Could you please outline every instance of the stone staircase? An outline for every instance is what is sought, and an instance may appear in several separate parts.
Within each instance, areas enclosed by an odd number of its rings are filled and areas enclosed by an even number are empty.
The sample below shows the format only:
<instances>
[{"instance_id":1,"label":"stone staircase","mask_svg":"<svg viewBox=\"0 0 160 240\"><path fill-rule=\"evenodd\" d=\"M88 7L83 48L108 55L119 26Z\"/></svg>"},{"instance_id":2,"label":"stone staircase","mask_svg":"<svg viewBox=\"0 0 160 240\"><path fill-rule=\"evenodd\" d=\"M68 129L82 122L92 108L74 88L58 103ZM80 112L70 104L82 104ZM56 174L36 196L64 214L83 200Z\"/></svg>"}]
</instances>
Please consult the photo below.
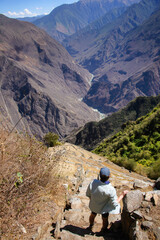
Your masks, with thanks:
<instances>
[{"instance_id":1,"label":"stone staircase","mask_svg":"<svg viewBox=\"0 0 160 240\"><path fill-rule=\"evenodd\" d=\"M120 195L123 190L132 190L135 183L135 180L143 185L145 190L152 190L153 182L149 179L129 171L114 164L104 158L87 151L77 146L66 143L64 145L49 149L49 153L51 158L56 156L59 160L56 166L57 173L63 180L62 186L64 187L66 202L65 206L61 208L57 217L48 228L44 234L41 237L34 239L37 240L39 239L44 240L60 239L64 240L99 239L116 240L125 239L122 233L121 224L120 225L121 216L120 214L116 215L109 215L109 223L110 231L104 236L99 236L99 232L101 228L102 224L102 220L100 215L97 215L95 223L93 229L93 233L88 232L86 229L89 224L89 219L90 211L88 207L89 201L85 194L87 187L91 180L97 177L100 168L106 166L111 169L111 176L110 180L113 186L115 186L117 191L117 195ZM123 207L122 202L121 203L121 207Z\"/></svg>"}]
</instances>

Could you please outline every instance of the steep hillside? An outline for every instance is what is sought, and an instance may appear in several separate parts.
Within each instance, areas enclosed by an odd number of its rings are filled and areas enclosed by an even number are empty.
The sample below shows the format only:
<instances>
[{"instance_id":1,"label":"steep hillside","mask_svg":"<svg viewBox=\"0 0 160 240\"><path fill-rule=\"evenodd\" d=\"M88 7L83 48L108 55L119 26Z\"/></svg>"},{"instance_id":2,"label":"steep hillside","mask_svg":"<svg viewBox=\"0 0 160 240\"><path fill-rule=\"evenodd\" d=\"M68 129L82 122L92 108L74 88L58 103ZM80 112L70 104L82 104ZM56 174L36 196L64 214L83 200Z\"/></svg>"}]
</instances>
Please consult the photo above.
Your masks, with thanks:
<instances>
[{"instance_id":1,"label":"steep hillside","mask_svg":"<svg viewBox=\"0 0 160 240\"><path fill-rule=\"evenodd\" d=\"M122 125L126 122L129 121L134 121L138 118L145 115L151 111L160 101L160 95L156 97L139 97L135 99L135 100L129 103L126 107L111 115L98 122L90 122L85 125L84 128L79 129L79 130L74 132L69 136L68 136L66 140L77 145L79 145L88 150L91 150L95 148L103 139L108 137L109 136L114 134L120 130Z\"/></svg>"},{"instance_id":2,"label":"steep hillside","mask_svg":"<svg viewBox=\"0 0 160 240\"><path fill-rule=\"evenodd\" d=\"M7 240L16 239L21 239L25 240L32 239L38 239L42 240L51 239L82 239L86 240L91 239L97 240L105 238L95 235L95 233L101 229L101 216L97 216L94 229L94 236L89 234L86 229L90 212L88 205L88 200L85 194L88 185L90 181L97 177L100 167L109 167L111 171L112 175L110 179L112 185L116 187L118 197L125 189L132 191L136 182L140 183L142 188L142 192L153 190L153 181L143 176L131 172L112 163L104 158L73 145L66 143L62 145L47 149L43 144L27 136L20 134L7 132L0 127L0 146L4 145L0 152L4 156L1 158L0 177L0 208L1 216L0 220L1 234L1 239ZM147 214L148 218L153 219L152 223L155 228L145 232L158 234L158 225L160 218L160 205L154 206L148 199L146 207L150 206L150 210ZM109 218L109 226L112 226L111 231L107 234L107 238L114 240L123 239L123 233L121 228L113 228L113 222L117 226L116 222L121 220L120 214L116 218L111 215ZM146 208L140 208L144 211Z\"/></svg>"},{"instance_id":3,"label":"steep hillside","mask_svg":"<svg viewBox=\"0 0 160 240\"><path fill-rule=\"evenodd\" d=\"M107 157L114 162L129 169L137 171L142 173L145 172L152 178L158 178L160 173L160 104L159 104L147 115L137 119L136 121L129 121L122 126L122 130L115 135L108 139L103 141L94 151L94 152Z\"/></svg>"},{"instance_id":4,"label":"steep hillside","mask_svg":"<svg viewBox=\"0 0 160 240\"><path fill-rule=\"evenodd\" d=\"M125 105L139 95L146 96L156 95L160 93L159 74L160 65L159 58L159 42L160 34L159 30L160 20L160 11L155 12L160 6L160 1L143 0L139 4L135 4L127 9L117 20L112 23L106 25L102 28L100 30L86 33L78 36L78 42L76 39L76 34L73 38L70 38L67 48L83 66L94 74L94 78L90 89L84 99L84 102L103 113L108 113L116 111ZM150 18L148 17L153 13L154 13Z\"/></svg>"},{"instance_id":5,"label":"steep hillside","mask_svg":"<svg viewBox=\"0 0 160 240\"><path fill-rule=\"evenodd\" d=\"M103 15L107 12L114 8L123 7L139 1L140 0L134 0L130 1L130 0L125 1L121 0L120 1L116 0L111 1L107 0L81 0L77 2L72 4L65 4L60 6L56 8L48 15L38 20L34 21L34 24L41 28L42 28L47 31L50 35L56 39L61 42L65 37L73 34L87 25L97 19Z\"/></svg>"},{"instance_id":6,"label":"steep hillside","mask_svg":"<svg viewBox=\"0 0 160 240\"><path fill-rule=\"evenodd\" d=\"M24 130L37 136L42 136L49 131L58 133L60 136L64 136L77 127L82 125L92 119L97 119L98 115L85 104L81 100L87 92L90 86L89 83L92 75L76 64L64 48L47 34L30 23L23 22L16 20L10 19L0 14L0 90L0 97L1 107L8 116L12 124L15 125L21 117L23 117L17 126L20 131Z\"/></svg>"}]
</instances>

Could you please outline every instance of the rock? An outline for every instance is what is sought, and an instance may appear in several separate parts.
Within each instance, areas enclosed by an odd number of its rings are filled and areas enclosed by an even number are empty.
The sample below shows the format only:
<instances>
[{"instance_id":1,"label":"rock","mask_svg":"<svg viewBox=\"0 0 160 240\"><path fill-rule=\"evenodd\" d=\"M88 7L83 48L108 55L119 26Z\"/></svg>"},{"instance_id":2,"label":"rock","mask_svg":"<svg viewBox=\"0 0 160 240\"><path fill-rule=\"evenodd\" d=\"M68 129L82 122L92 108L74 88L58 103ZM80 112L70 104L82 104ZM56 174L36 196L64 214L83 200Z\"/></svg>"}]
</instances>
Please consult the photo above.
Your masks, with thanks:
<instances>
[{"instance_id":1,"label":"rock","mask_svg":"<svg viewBox=\"0 0 160 240\"><path fill-rule=\"evenodd\" d=\"M141 212L139 211L133 211L131 215L133 217L136 219L142 219L143 216Z\"/></svg>"},{"instance_id":2,"label":"rock","mask_svg":"<svg viewBox=\"0 0 160 240\"><path fill-rule=\"evenodd\" d=\"M160 177L156 180L155 185L156 189L160 190Z\"/></svg>"},{"instance_id":3,"label":"rock","mask_svg":"<svg viewBox=\"0 0 160 240\"><path fill-rule=\"evenodd\" d=\"M149 213L150 211L150 209L148 207L146 210L146 213Z\"/></svg>"},{"instance_id":4,"label":"rock","mask_svg":"<svg viewBox=\"0 0 160 240\"><path fill-rule=\"evenodd\" d=\"M150 209L151 207L147 201L143 201L141 205L141 207Z\"/></svg>"},{"instance_id":5,"label":"rock","mask_svg":"<svg viewBox=\"0 0 160 240\"><path fill-rule=\"evenodd\" d=\"M112 228L114 232L117 232L121 227L121 214L109 214L109 218L108 219L109 225L111 225L111 230Z\"/></svg>"},{"instance_id":6,"label":"rock","mask_svg":"<svg viewBox=\"0 0 160 240\"><path fill-rule=\"evenodd\" d=\"M81 240L84 238L80 236L79 236L76 234L74 234L69 231L67 231L63 230L61 233L61 240L69 240L67 239L74 240Z\"/></svg>"},{"instance_id":7,"label":"rock","mask_svg":"<svg viewBox=\"0 0 160 240\"><path fill-rule=\"evenodd\" d=\"M70 185L67 184L63 184L64 189L67 190L68 190L68 186Z\"/></svg>"},{"instance_id":8,"label":"rock","mask_svg":"<svg viewBox=\"0 0 160 240\"><path fill-rule=\"evenodd\" d=\"M33 235L31 239L33 240L37 240L42 239L42 236L46 233L48 228L51 226L51 222L49 221L46 222L42 225L38 227L36 234Z\"/></svg>"},{"instance_id":9,"label":"rock","mask_svg":"<svg viewBox=\"0 0 160 240\"><path fill-rule=\"evenodd\" d=\"M160 198L160 191L159 190L157 191L151 191L146 193L145 196L145 200L151 202L152 201L155 206L159 204Z\"/></svg>"},{"instance_id":10,"label":"rock","mask_svg":"<svg viewBox=\"0 0 160 240\"><path fill-rule=\"evenodd\" d=\"M132 240L136 240L134 239L139 240L145 240L143 239L147 240L149 239L147 233L147 232L142 231L142 228L141 230L140 225L138 221L136 221L131 225L129 233L129 239Z\"/></svg>"},{"instance_id":11,"label":"rock","mask_svg":"<svg viewBox=\"0 0 160 240\"><path fill-rule=\"evenodd\" d=\"M81 209L82 207L82 201L78 198L73 198L70 200L71 208L72 209Z\"/></svg>"},{"instance_id":12,"label":"rock","mask_svg":"<svg viewBox=\"0 0 160 240\"><path fill-rule=\"evenodd\" d=\"M122 186L128 186L129 185L129 181L125 180L123 180L120 182Z\"/></svg>"},{"instance_id":13,"label":"rock","mask_svg":"<svg viewBox=\"0 0 160 240\"><path fill-rule=\"evenodd\" d=\"M153 192L147 192L145 196L145 200L147 201L151 201L151 200L153 196Z\"/></svg>"},{"instance_id":14,"label":"rock","mask_svg":"<svg viewBox=\"0 0 160 240\"><path fill-rule=\"evenodd\" d=\"M160 240L160 227L156 227L154 228L153 229L154 235L155 235L157 240Z\"/></svg>"},{"instance_id":15,"label":"rock","mask_svg":"<svg viewBox=\"0 0 160 240\"><path fill-rule=\"evenodd\" d=\"M145 220L150 221L152 221L152 217L146 216L147 215L144 216Z\"/></svg>"},{"instance_id":16,"label":"rock","mask_svg":"<svg viewBox=\"0 0 160 240\"><path fill-rule=\"evenodd\" d=\"M117 222L115 221L120 221L121 219L121 214L109 214L109 219L108 217L109 224L112 223Z\"/></svg>"},{"instance_id":17,"label":"rock","mask_svg":"<svg viewBox=\"0 0 160 240\"><path fill-rule=\"evenodd\" d=\"M153 202L154 206L160 205L159 204L159 196L156 194L154 194L152 200L153 198Z\"/></svg>"},{"instance_id":18,"label":"rock","mask_svg":"<svg viewBox=\"0 0 160 240\"><path fill-rule=\"evenodd\" d=\"M79 210L75 209L77 210L70 210L65 212L65 217L64 215L65 220L71 223L71 222L78 223L80 222L78 221L80 221L82 217L81 214L81 210Z\"/></svg>"},{"instance_id":19,"label":"rock","mask_svg":"<svg viewBox=\"0 0 160 240\"><path fill-rule=\"evenodd\" d=\"M83 212L83 216L81 217L83 217L83 221L88 224L89 224L89 220L90 212Z\"/></svg>"},{"instance_id":20,"label":"rock","mask_svg":"<svg viewBox=\"0 0 160 240\"><path fill-rule=\"evenodd\" d=\"M147 188L149 185L150 187L150 184L143 181L138 180L136 179L133 184L133 188L135 189L142 188L140 189Z\"/></svg>"},{"instance_id":21,"label":"rock","mask_svg":"<svg viewBox=\"0 0 160 240\"><path fill-rule=\"evenodd\" d=\"M150 229L153 225L153 223L149 221L144 221L144 223L143 221L141 225L142 227L142 228L146 229Z\"/></svg>"},{"instance_id":22,"label":"rock","mask_svg":"<svg viewBox=\"0 0 160 240\"><path fill-rule=\"evenodd\" d=\"M137 190L133 191L131 191L127 193L125 197L123 199L123 205L124 211L129 212L131 212L139 208L141 205L143 199L143 195L141 191Z\"/></svg>"},{"instance_id":23,"label":"rock","mask_svg":"<svg viewBox=\"0 0 160 240\"><path fill-rule=\"evenodd\" d=\"M61 228L66 227L64 226L68 223L67 222L66 220L62 220L61 223Z\"/></svg>"}]
</instances>

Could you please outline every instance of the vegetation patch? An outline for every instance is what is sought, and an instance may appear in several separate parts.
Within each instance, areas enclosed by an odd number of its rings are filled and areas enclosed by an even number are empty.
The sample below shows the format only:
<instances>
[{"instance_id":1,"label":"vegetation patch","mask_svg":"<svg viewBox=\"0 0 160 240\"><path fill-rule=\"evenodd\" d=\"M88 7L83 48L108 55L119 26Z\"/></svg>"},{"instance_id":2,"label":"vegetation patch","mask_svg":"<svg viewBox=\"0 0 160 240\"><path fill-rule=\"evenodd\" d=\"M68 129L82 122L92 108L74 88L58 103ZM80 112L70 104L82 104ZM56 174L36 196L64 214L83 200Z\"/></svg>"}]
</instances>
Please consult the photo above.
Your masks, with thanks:
<instances>
[{"instance_id":1,"label":"vegetation patch","mask_svg":"<svg viewBox=\"0 0 160 240\"><path fill-rule=\"evenodd\" d=\"M56 194L60 191L63 196L60 179L57 179L56 174L56 166L57 160L53 155L53 159L48 153L47 148L44 143L40 142L26 134L25 136L21 134L10 132L3 128L0 128L0 201L0 234L3 239L31 239L34 235L40 225L42 225L55 214L58 207L56 204Z\"/></svg>"},{"instance_id":2,"label":"vegetation patch","mask_svg":"<svg viewBox=\"0 0 160 240\"><path fill-rule=\"evenodd\" d=\"M160 176L160 105L159 103L155 109L145 116L139 118L135 121L129 121L122 125L122 129L115 135L110 138L103 141L93 152L101 155L106 156L112 161L117 164L126 168L148 176L149 177L155 179Z\"/></svg>"},{"instance_id":3,"label":"vegetation patch","mask_svg":"<svg viewBox=\"0 0 160 240\"><path fill-rule=\"evenodd\" d=\"M60 144L60 142L58 142L59 136L58 135L51 132L50 132L46 134L43 139L45 144L46 144L47 147L53 147Z\"/></svg>"}]
</instances>

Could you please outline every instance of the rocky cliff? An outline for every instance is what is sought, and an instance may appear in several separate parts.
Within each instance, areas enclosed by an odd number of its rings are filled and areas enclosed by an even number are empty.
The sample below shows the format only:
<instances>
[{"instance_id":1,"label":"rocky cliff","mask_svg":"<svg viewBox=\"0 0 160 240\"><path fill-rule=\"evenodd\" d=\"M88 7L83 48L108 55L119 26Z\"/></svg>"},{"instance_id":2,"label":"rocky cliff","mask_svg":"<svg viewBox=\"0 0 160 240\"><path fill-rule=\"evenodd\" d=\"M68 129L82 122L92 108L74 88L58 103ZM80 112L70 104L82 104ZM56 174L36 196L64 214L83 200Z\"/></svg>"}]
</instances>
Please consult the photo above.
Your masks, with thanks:
<instances>
[{"instance_id":1,"label":"rocky cliff","mask_svg":"<svg viewBox=\"0 0 160 240\"><path fill-rule=\"evenodd\" d=\"M15 125L21 117L23 117L17 126L19 130L24 130L37 136L42 136L49 131L58 133L60 136L64 136L77 127L92 119L97 119L98 115L85 104L81 100L87 92L90 86L91 74L76 64L64 48L58 43L44 32L33 25L29 23L23 22L16 20L10 19L0 14L0 90L1 88L0 94L1 108L6 112L12 124Z\"/></svg>"}]
</instances>

